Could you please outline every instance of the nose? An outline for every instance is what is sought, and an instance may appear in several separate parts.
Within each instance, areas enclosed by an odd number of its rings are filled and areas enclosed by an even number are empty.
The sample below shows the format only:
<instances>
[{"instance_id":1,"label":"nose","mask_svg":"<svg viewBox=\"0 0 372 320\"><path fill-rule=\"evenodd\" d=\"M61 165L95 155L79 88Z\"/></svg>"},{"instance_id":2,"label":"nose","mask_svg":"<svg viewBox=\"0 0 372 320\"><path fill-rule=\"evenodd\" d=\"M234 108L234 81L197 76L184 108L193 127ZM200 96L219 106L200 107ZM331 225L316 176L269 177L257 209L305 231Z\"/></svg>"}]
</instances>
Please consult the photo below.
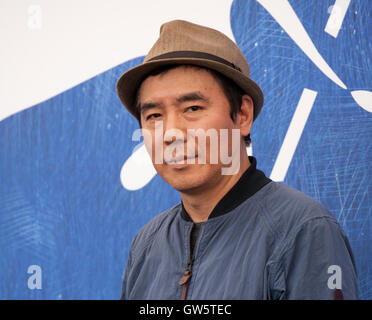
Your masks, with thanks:
<instances>
[{"instance_id":1,"label":"nose","mask_svg":"<svg viewBox=\"0 0 372 320\"><path fill-rule=\"evenodd\" d=\"M163 125L164 142L167 146L168 145L177 141L181 143L182 142L186 142L186 131L187 129L184 122L183 123L182 117L179 117L176 112L171 112L165 117Z\"/></svg>"}]
</instances>

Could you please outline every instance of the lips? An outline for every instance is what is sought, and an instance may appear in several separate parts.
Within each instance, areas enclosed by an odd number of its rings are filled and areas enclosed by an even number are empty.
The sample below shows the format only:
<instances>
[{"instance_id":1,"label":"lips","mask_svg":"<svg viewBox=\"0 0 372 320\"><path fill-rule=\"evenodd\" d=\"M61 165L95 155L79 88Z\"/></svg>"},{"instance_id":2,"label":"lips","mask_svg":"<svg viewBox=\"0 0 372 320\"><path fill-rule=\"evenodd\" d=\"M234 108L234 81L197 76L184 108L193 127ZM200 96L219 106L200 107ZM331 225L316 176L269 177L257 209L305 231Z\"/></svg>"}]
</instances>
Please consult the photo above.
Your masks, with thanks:
<instances>
[{"instance_id":1,"label":"lips","mask_svg":"<svg viewBox=\"0 0 372 320\"><path fill-rule=\"evenodd\" d=\"M187 164L193 159L197 158L197 155L193 156L181 156L169 159L170 160L165 159L165 162L170 165L179 164Z\"/></svg>"}]
</instances>

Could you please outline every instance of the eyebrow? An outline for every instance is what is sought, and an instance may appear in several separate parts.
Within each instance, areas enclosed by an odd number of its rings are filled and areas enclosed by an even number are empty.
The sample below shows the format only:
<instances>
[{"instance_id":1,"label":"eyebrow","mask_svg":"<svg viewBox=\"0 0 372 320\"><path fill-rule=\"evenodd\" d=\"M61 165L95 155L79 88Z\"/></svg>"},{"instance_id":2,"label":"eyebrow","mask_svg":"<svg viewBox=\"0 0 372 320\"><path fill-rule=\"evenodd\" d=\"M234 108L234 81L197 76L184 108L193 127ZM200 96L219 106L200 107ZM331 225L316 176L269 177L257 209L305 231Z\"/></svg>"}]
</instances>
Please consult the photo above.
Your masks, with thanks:
<instances>
[{"instance_id":1,"label":"eyebrow","mask_svg":"<svg viewBox=\"0 0 372 320\"><path fill-rule=\"evenodd\" d=\"M186 93L186 94L179 96L181 97L176 98L176 103L179 104L186 102L195 101L202 101L208 104L210 100L199 91L195 91L195 92ZM163 105L162 103L152 102L145 102L139 106L140 113L142 114L151 109L159 107L162 107Z\"/></svg>"},{"instance_id":2,"label":"eyebrow","mask_svg":"<svg viewBox=\"0 0 372 320\"><path fill-rule=\"evenodd\" d=\"M139 110L140 108L140 113L142 114L146 112L148 110L162 106L162 104L160 103L150 102L146 102L148 103L144 103L140 105Z\"/></svg>"},{"instance_id":3,"label":"eyebrow","mask_svg":"<svg viewBox=\"0 0 372 320\"><path fill-rule=\"evenodd\" d=\"M209 99L203 95L200 91L196 91L194 92L188 93L181 96L176 99L177 103L180 103L192 101L202 101L208 103L209 103Z\"/></svg>"}]
</instances>

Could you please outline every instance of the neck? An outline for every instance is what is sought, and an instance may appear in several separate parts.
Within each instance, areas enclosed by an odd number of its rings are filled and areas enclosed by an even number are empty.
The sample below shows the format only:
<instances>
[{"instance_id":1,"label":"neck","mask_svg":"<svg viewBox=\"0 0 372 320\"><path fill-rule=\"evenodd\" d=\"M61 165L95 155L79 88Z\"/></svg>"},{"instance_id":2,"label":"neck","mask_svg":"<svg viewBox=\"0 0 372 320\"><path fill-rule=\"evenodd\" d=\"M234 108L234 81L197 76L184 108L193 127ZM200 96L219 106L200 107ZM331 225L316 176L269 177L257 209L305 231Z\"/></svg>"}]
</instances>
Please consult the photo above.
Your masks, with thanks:
<instances>
[{"instance_id":1,"label":"neck","mask_svg":"<svg viewBox=\"0 0 372 320\"><path fill-rule=\"evenodd\" d=\"M244 172L249 168L250 164L248 157L245 152L241 160L239 171L233 175L218 175L218 181L214 181L207 187L202 185L200 189L191 193L185 192L181 192L181 198L186 211L194 222L201 222L206 221L211 213L218 203L238 181Z\"/></svg>"}]
</instances>

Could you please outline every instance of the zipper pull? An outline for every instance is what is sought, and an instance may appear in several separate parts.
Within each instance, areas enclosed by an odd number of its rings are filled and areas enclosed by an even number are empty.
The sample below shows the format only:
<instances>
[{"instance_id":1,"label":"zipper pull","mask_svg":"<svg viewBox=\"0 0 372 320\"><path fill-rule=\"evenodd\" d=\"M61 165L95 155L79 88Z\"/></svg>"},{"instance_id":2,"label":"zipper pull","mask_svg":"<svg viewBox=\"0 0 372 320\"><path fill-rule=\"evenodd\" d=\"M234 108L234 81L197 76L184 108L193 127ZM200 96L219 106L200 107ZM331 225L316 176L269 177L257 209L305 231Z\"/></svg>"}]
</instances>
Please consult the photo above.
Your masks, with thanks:
<instances>
[{"instance_id":1,"label":"zipper pull","mask_svg":"<svg viewBox=\"0 0 372 320\"><path fill-rule=\"evenodd\" d=\"M186 269L183 276L179 281L178 284L181 286L183 286L182 291L181 300L186 300L188 289L190 281L192 274L191 270L190 269Z\"/></svg>"},{"instance_id":2,"label":"zipper pull","mask_svg":"<svg viewBox=\"0 0 372 320\"><path fill-rule=\"evenodd\" d=\"M178 283L181 287L182 286L188 283L192 275L192 273L190 269L186 269L182 278L181 278Z\"/></svg>"}]
</instances>

